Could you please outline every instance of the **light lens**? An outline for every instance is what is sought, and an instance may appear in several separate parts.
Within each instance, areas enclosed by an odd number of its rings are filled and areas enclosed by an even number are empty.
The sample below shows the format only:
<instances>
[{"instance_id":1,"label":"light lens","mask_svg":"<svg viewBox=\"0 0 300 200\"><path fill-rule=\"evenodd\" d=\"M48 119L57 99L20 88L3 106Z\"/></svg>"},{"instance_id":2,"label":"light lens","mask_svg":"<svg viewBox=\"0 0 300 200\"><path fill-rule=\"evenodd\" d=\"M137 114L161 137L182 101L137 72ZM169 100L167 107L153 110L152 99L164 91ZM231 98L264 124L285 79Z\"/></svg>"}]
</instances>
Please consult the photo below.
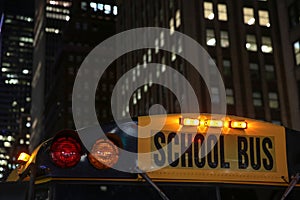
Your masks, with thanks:
<instances>
[{"instance_id":1,"label":"light lens","mask_svg":"<svg viewBox=\"0 0 300 200\"><path fill-rule=\"evenodd\" d=\"M118 148L114 143L107 139L100 139L98 140L97 140L95 144L94 144L90 153L88 156L90 162L95 168L100 169L106 169L111 167L116 164L119 158L119 152Z\"/></svg>"},{"instance_id":2,"label":"light lens","mask_svg":"<svg viewBox=\"0 0 300 200\"><path fill-rule=\"evenodd\" d=\"M222 128L223 126L223 121L221 120L206 120L205 123L205 125L209 127Z\"/></svg>"},{"instance_id":3,"label":"light lens","mask_svg":"<svg viewBox=\"0 0 300 200\"><path fill-rule=\"evenodd\" d=\"M74 166L80 161L82 149L81 145L77 140L72 137L67 136L69 137L60 137L55 140L52 144L50 148L50 151L51 157L54 163L55 164L59 167L63 168L72 167Z\"/></svg>"},{"instance_id":4,"label":"light lens","mask_svg":"<svg viewBox=\"0 0 300 200\"><path fill-rule=\"evenodd\" d=\"M242 129L246 129L247 127L247 122L243 121L230 121L230 128Z\"/></svg>"},{"instance_id":5,"label":"light lens","mask_svg":"<svg viewBox=\"0 0 300 200\"><path fill-rule=\"evenodd\" d=\"M198 126L200 124L200 120L199 119L187 118L180 118L180 123L181 125L190 126Z\"/></svg>"},{"instance_id":6,"label":"light lens","mask_svg":"<svg viewBox=\"0 0 300 200\"><path fill-rule=\"evenodd\" d=\"M28 162L29 158L30 160L30 155L24 152L22 152L19 156L17 160L17 161L22 162L26 162L24 163Z\"/></svg>"}]
</instances>

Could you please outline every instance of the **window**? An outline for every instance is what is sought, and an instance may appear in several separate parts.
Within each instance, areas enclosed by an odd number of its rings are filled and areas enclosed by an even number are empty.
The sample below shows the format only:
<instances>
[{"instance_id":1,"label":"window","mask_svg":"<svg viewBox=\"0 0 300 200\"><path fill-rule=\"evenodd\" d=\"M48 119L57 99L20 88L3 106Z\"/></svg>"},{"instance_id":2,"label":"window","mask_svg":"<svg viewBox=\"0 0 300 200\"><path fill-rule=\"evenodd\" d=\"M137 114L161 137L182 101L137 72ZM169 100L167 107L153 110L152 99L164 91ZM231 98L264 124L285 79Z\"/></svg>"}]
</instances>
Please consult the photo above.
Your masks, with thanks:
<instances>
[{"instance_id":1,"label":"window","mask_svg":"<svg viewBox=\"0 0 300 200\"><path fill-rule=\"evenodd\" d=\"M253 105L257 107L263 106L262 105L262 97L261 92L253 92L252 96L253 98Z\"/></svg>"},{"instance_id":2,"label":"window","mask_svg":"<svg viewBox=\"0 0 300 200\"><path fill-rule=\"evenodd\" d=\"M81 2L81 9L85 11L87 10L87 2Z\"/></svg>"},{"instance_id":3,"label":"window","mask_svg":"<svg viewBox=\"0 0 300 200\"><path fill-rule=\"evenodd\" d=\"M177 28L181 25L181 21L180 10L177 10L175 15L175 19L176 23L174 24L176 24L176 28Z\"/></svg>"},{"instance_id":4,"label":"window","mask_svg":"<svg viewBox=\"0 0 300 200\"><path fill-rule=\"evenodd\" d=\"M207 29L206 32L206 44L209 46L215 46L216 44L216 42L214 30L210 29Z\"/></svg>"},{"instance_id":5,"label":"window","mask_svg":"<svg viewBox=\"0 0 300 200\"><path fill-rule=\"evenodd\" d=\"M300 64L300 41L296 41L298 42L295 42L293 46L294 46L294 53L296 64L297 65L299 66Z\"/></svg>"},{"instance_id":6,"label":"window","mask_svg":"<svg viewBox=\"0 0 300 200\"><path fill-rule=\"evenodd\" d=\"M296 0L289 6L288 11L289 15L289 19L290 25L292 27L298 26L296 25L300 24L300 2Z\"/></svg>"},{"instance_id":7,"label":"window","mask_svg":"<svg viewBox=\"0 0 300 200\"><path fill-rule=\"evenodd\" d=\"M257 51L257 47L255 35L246 35L246 47L248 51Z\"/></svg>"},{"instance_id":8,"label":"window","mask_svg":"<svg viewBox=\"0 0 300 200\"><path fill-rule=\"evenodd\" d=\"M173 34L175 29L174 24L174 20L172 17L169 21L170 33L171 36Z\"/></svg>"},{"instance_id":9,"label":"window","mask_svg":"<svg viewBox=\"0 0 300 200\"><path fill-rule=\"evenodd\" d=\"M249 66L251 78L251 80L258 80L260 77L259 67L257 63L250 63Z\"/></svg>"},{"instance_id":10,"label":"window","mask_svg":"<svg viewBox=\"0 0 300 200\"><path fill-rule=\"evenodd\" d=\"M233 89L229 88L227 88L226 91L226 101L228 105L234 105L234 100Z\"/></svg>"},{"instance_id":11,"label":"window","mask_svg":"<svg viewBox=\"0 0 300 200\"><path fill-rule=\"evenodd\" d=\"M244 22L246 24L251 25L255 24L254 12L253 8L243 8Z\"/></svg>"},{"instance_id":12,"label":"window","mask_svg":"<svg viewBox=\"0 0 300 200\"><path fill-rule=\"evenodd\" d=\"M275 73L274 66L272 65L265 65L266 77L267 80L275 80Z\"/></svg>"},{"instance_id":13,"label":"window","mask_svg":"<svg viewBox=\"0 0 300 200\"><path fill-rule=\"evenodd\" d=\"M262 42L261 51L264 53L272 53L273 49L272 48L271 39L272 38L268 37L263 36L262 38Z\"/></svg>"},{"instance_id":14,"label":"window","mask_svg":"<svg viewBox=\"0 0 300 200\"><path fill-rule=\"evenodd\" d=\"M225 76L231 76L232 73L231 68L231 64L230 60L223 60L223 72Z\"/></svg>"},{"instance_id":15,"label":"window","mask_svg":"<svg viewBox=\"0 0 300 200\"><path fill-rule=\"evenodd\" d=\"M207 19L212 20L214 19L213 4L212 2L204 2L204 18Z\"/></svg>"},{"instance_id":16,"label":"window","mask_svg":"<svg viewBox=\"0 0 300 200\"><path fill-rule=\"evenodd\" d=\"M215 87L212 87L211 90L211 102L214 103L219 103L220 101L219 92L219 88Z\"/></svg>"},{"instance_id":17,"label":"window","mask_svg":"<svg viewBox=\"0 0 300 200\"><path fill-rule=\"evenodd\" d=\"M221 40L221 47L224 47L225 48L229 46L229 41L228 32L226 31L222 31L220 32L221 38L220 36Z\"/></svg>"},{"instance_id":18,"label":"window","mask_svg":"<svg viewBox=\"0 0 300 200\"><path fill-rule=\"evenodd\" d=\"M269 100L269 107L273 109L275 109L279 108L278 96L277 93L273 92L269 92L268 94Z\"/></svg>"},{"instance_id":19,"label":"window","mask_svg":"<svg viewBox=\"0 0 300 200\"><path fill-rule=\"evenodd\" d=\"M259 25L263 26L270 27L269 16L268 11L263 10L259 10L258 12L259 18Z\"/></svg>"},{"instance_id":20,"label":"window","mask_svg":"<svg viewBox=\"0 0 300 200\"><path fill-rule=\"evenodd\" d=\"M218 4L218 20L222 21L226 21L228 20L227 17L227 8L225 4Z\"/></svg>"}]
</instances>

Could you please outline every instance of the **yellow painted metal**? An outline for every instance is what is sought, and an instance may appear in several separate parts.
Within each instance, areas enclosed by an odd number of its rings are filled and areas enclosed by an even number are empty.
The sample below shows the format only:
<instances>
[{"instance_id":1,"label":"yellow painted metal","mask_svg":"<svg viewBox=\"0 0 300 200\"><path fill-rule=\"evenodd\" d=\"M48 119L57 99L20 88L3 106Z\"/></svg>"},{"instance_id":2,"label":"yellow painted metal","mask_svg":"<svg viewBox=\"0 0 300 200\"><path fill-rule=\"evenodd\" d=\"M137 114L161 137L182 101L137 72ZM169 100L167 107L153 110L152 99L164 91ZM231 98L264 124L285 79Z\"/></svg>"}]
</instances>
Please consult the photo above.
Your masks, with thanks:
<instances>
[{"instance_id":1,"label":"yellow painted metal","mask_svg":"<svg viewBox=\"0 0 300 200\"><path fill-rule=\"evenodd\" d=\"M233 129L226 126L222 128L210 128L209 131L201 126L197 127L185 127L180 125L177 120L183 116L174 114L176 115L168 115L166 120L162 115L154 116L144 116L138 118L139 126L138 153L139 151L138 162L139 168L146 170L154 169L163 164L167 165L163 168L155 171L149 172L149 176L155 180L162 180L189 181L230 183L235 182L246 184L255 184L259 183L268 184L285 184L282 177L288 179L286 151L285 131L284 127L264 122L246 118L231 116L226 116L221 119L225 122L234 121L243 121L247 122L247 129ZM203 137L215 134L219 139L214 150L209 154L204 157L205 163L203 166L196 165L195 159L198 157L198 165L201 158L200 154L202 145L200 141L194 141L196 135ZM174 158L170 159L174 161L175 153L182 154L182 148L189 139L189 135L192 140L191 152L192 158L191 165L187 165L190 155L185 154L184 159L179 156L178 163L172 166L168 165L169 154ZM218 119L218 116L212 116L208 114L201 114L201 116L195 116L195 114L191 114L190 118L209 119ZM176 143L172 137L171 144L171 148L167 148L166 144L170 133L176 133L177 141ZM159 139L155 141L155 134L160 134ZM220 137L216 134L218 131L222 133ZM157 144L163 148L158 151ZM148 126L151 122L153 126ZM203 148L207 150L207 145ZM248 162L247 166L244 162ZM153 153L147 154L149 152Z\"/></svg>"}]
</instances>

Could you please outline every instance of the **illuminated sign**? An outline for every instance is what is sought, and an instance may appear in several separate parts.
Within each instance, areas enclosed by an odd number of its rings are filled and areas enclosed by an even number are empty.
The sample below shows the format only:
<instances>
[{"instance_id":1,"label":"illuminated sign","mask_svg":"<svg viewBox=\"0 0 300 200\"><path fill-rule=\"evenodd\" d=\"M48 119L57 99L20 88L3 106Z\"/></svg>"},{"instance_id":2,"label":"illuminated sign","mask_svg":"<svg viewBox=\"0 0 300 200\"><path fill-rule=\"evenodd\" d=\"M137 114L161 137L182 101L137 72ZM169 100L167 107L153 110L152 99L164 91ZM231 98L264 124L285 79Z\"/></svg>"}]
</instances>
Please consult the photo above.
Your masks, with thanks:
<instances>
[{"instance_id":1,"label":"illuminated sign","mask_svg":"<svg viewBox=\"0 0 300 200\"><path fill-rule=\"evenodd\" d=\"M142 135L138 142L138 151L142 153L151 152L148 157L139 156L139 167L142 169L149 166L153 168L163 167L161 169L149 172L149 176L154 179L161 180L177 180L207 182L235 182L248 184L255 183L284 183L282 177L288 177L286 156L285 139L285 133L283 127L250 119L234 117L228 117L224 121L240 120L247 121L248 129L236 129L228 127L224 128L212 128L208 131L193 127L184 128L182 125L178 125L178 119L179 115L169 115L163 128L159 129L152 126L145 128L149 123L149 117L141 117L138 119L139 123L139 135ZM162 116L151 116L151 123L158 125L163 122ZM222 134L217 135L218 131Z\"/></svg>"}]
</instances>

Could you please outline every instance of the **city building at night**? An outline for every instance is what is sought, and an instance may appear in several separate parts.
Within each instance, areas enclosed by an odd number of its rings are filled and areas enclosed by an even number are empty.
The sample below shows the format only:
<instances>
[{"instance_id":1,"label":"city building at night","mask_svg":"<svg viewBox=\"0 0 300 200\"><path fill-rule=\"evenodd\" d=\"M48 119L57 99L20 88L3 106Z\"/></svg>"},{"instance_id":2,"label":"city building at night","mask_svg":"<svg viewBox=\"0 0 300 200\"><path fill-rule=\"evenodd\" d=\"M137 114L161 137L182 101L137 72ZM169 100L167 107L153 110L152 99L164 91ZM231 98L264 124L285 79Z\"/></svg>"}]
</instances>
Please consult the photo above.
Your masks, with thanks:
<instances>
[{"instance_id":1,"label":"city building at night","mask_svg":"<svg viewBox=\"0 0 300 200\"><path fill-rule=\"evenodd\" d=\"M72 96L73 84L77 71L87 54L97 45L106 38L115 34L116 17L118 13L118 9L113 1L83 1L79 0L67 1L44 1L36 0L35 30L34 49L34 64L32 88L32 100L33 104L32 109L32 149L41 141L52 136L59 130L75 128L72 113ZM101 115L99 115L101 120L109 120L111 115L107 105L110 99L109 97L111 85L115 84L115 68L112 67L106 74L108 75L102 79L103 87L101 88L106 95L102 95L97 98L97 104L101 110Z\"/></svg>"},{"instance_id":2,"label":"city building at night","mask_svg":"<svg viewBox=\"0 0 300 200\"><path fill-rule=\"evenodd\" d=\"M30 139L30 133L29 129L31 125L30 111L31 105L31 83L32 65L33 43L33 8L29 9L19 9L23 4L16 1L6 1L3 5L1 12L0 27L0 109L0 180L6 176L6 172L14 168L15 168L14 160L18 153L16 147L21 142L25 149L27 149L29 144L29 139L22 141L18 140L21 132L20 123L22 120L28 127L25 134ZM22 119L25 114L26 118Z\"/></svg>"},{"instance_id":3,"label":"city building at night","mask_svg":"<svg viewBox=\"0 0 300 200\"><path fill-rule=\"evenodd\" d=\"M289 3L282 1L259 0L233 1L218 0L214 1L189 1L189 3L174 0L164 1L147 1L123 0L118 3L119 9L118 31L147 26L170 28L170 36L175 30L190 36L204 47L218 67L224 81L226 93L227 113L234 115L272 122L296 129L300 129L299 120L299 90L297 80L299 74L297 68L299 64L299 1L294 1ZM209 112L211 103L221 101L217 97L220 92L217 88L212 88L212 99L207 95L205 83L201 80L201 76L196 76L190 65L186 61L170 52L163 52L156 50L164 45L166 36L162 34L154 42L157 48L153 49L147 49L123 57L119 63L117 70L118 78L134 66L136 71L146 63L161 63L171 66L187 78L193 86L198 96L199 107L201 112ZM123 106L123 113L129 111L134 116L147 114L152 104L162 104L168 113L175 113L179 111L177 99L166 88L150 83L151 76L161 76L177 84L173 77L164 77L165 68L157 67L157 74L149 74L146 81L146 85L138 89L131 97L131 103L129 107ZM183 49L182 43L178 42L173 48ZM288 16L293 17L289 23ZM123 91L126 93L126 84Z\"/></svg>"}]
</instances>

